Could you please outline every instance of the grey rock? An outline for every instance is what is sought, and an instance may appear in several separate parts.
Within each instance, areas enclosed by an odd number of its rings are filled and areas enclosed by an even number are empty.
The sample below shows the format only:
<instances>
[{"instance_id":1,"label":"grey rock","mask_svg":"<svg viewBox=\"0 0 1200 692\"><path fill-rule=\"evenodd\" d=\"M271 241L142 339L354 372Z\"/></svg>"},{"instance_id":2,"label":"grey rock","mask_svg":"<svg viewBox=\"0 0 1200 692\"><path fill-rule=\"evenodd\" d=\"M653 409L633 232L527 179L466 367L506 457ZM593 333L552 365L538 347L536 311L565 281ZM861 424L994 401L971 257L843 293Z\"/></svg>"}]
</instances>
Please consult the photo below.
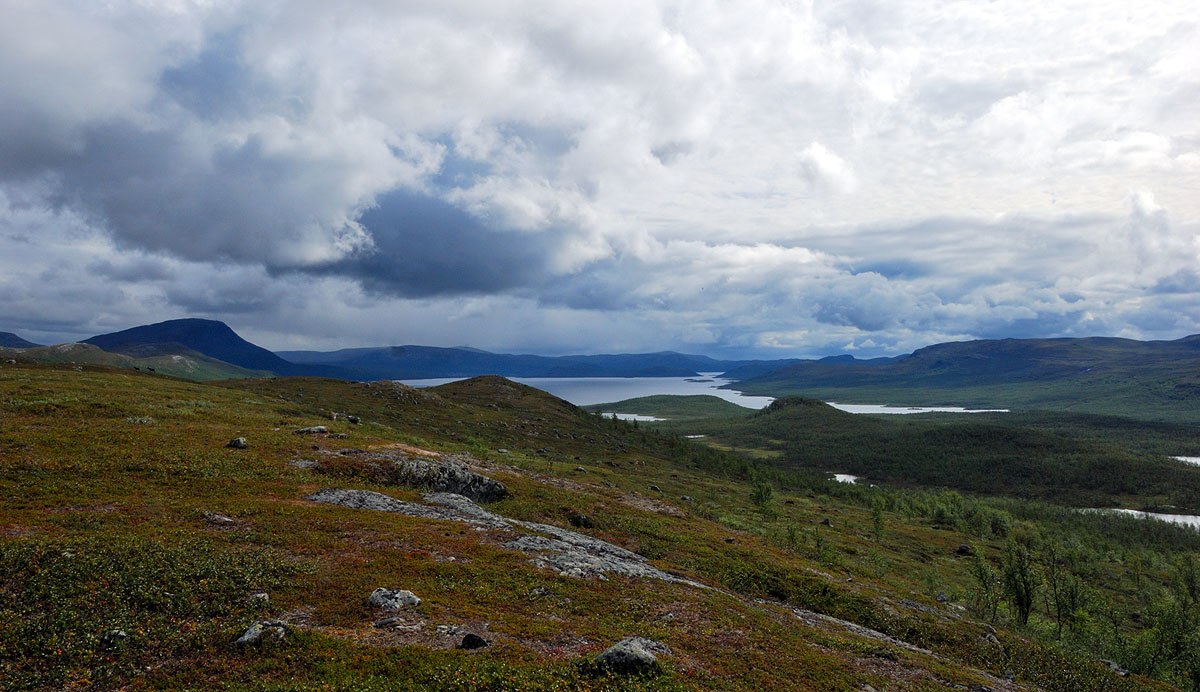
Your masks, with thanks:
<instances>
[{"instance_id":1,"label":"grey rock","mask_svg":"<svg viewBox=\"0 0 1200 692\"><path fill-rule=\"evenodd\" d=\"M974 554L974 549L968 544L963 543L959 545L955 550L955 554L961 556L970 556Z\"/></svg>"},{"instance_id":2,"label":"grey rock","mask_svg":"<svg viewBox=\"0 0 1200 692\"><path fill-rule=\"evenodd\" d=\"M378 492L362 490L330 489L319 490L306 498L311 501L327 503L357 509L364 509L397 513L420 518L445 519L463 521L464 519L458 514L426 505L401 501Z\"/></svg>"},{"instance_id":3,"label":"grey rock","mask_svg":"<svg viewBox=\"0 0 1200 692\"><path fill-rule=\"evenodd\" d=\"M1101 658L1100 663L1104 665L1118 675L1124 677L1130 674L1129 670L1128 670L1119 664L1117 662Z\"/></svg>"},{"instance_id":4,"label":"grey rock","mask_svg":"<svg viewBox=\"0 0 1200 692\"><path fill-rule=\"evenodd\" d=\"M489 641L478 635L473 633L467 633L458 646L459 649L472 650L486 647L490 645Z\"/></svg>"},{"instance_id":5,"label":"grey rock","mask_svg":"<svg viewBox=\"0 0 1200 692\"><path fill-rule=\"evenodd\" d=\"M355 415L347 415L346 418L348 422L354 425L358 425L361 423L361 419Z\"/></svg>"},{"instance_id":6,"label":"grey rock","mask_svg":"<svg viewBox=\"0 0 1200 692\"><path fill-rule=\"evenodd\" d=\"M294 434L302 435L307 434L324 434L328 432L327 427L319 425L317 426L306 427L294 430Z\"/></svg>"},{"instance_id":7,"label":"grey rock","mask_svg":"<svg viewBox=\"0 0 1200 692\"><path fill-rule=\"evenodd\" d=\"M368 602L371 606L388 610L398 610L410 606L418 606L422 600L410 591L389 589L381 587L374 590L369 597Z\"/></svg>"},{"instance_id":8,"label":"grey rock","mask_svg":"<svg viewBox=\"0 0 1200 692\"><path fill-rule=\"evenodd\" d=\"M101 637L101 644L107 648L114 648L119 646L127 640L129 636L125 630L119 629L113 629L105 632Z\"/></svg>"},{"instance_id":9,"label":"grey rock","mask_svg":"<svg viewBox=\"0 0 1200 692\"><path fill-rule=\"evenodd\" d=\"M226 446L228 448L240 449L244 449L248 448L248 443L246 437L238 437L229 441Z\"/></svg>"},{"instance_id":10,"label":"grey rock","mask_svg":"<svg viewBox=\"0 0 1200 692\"><path fill-rule=\"evenodd\" d=\"M270 603L270 597L268 593L263 592L251 593L247 598L248 605L255 608L266 608Z\"/></svg>"},{"instance_id":11,"label":"grey rock","mask_svg":"<svg viewBox=\"0 0 1200 692\"><path fill-rule=\"evenodd\" d=\"M622 674L639 673L654 669L659 665L655 654L670 654L671 650L663 644L641 637L629 637L622 640L599 655L596 660L597 666L603 669Z\"/></svg>"},{"instance_id":12,"label":"grey rock","mask_svg":"<svg viewBox=\"0 0 1200 692\"><path fill-rule=\"evenodd\" d=\"M429 458L359 450L343 450L340 455L364 461L368 469L368 474L372 479L385 484L419 488L437 492L452 493L468 497L477 502L488 502L500 500L508 495L507 488L500 482L471 470L467 465L452 457ZM317 468L321 468L319 461Z\"/></svg>"},{"instance_id":13,"label":"grey rock","mask_svg":"<svg viewBox=\"0 0 1200 692\"><path fill-rule=\"evenodd\" d=\"M209 511L205 511L202 515L205 522L211 526L225 528L233 527L236 523L235 520L225 515Z\"/></svg>"},{"instance_id":14,"label":"grey rock","mask_svg":"<svg viewBox=\"0 0 1200 692\"><path fill-rule=\"evenodd\" d=\"M649 485L649 490L660 493L663 491L657 485L653 484Z\"/></svg>"},{"instance_id":15,"label":"grey rock","mask_svg":"<svg viewBox=\"0 0 1200 692\"><path fill-rule=\"evenodd\" d=\"M991 644L997 645L1001 645L1000 641L994 633L988 632L983 637L985 641Z\"/></svg>"},{"instance_id":16,"label":"grey rock","mask_svg":"<svg viewBox=\"0 0 1200 692\"><path fill-rule=\"evenodd\" d=\"M320 490L306 499L353 508L393 512L420 518L452 520L466 523L480 530L495 530L517 535L504 546L530 554L533 564L551 569L563 575L581 578L602 577L607 573L660 580L705 588L702 584L666 573L648 564L644 557L608 542L555 526L505 518L480 507L467 498L453 493L429 493L424 496L427 505L405 502L374 491L331 488Z\"/></svg>"},{"instance_id":17,"label":"grey rock","mask_svg":"<svg viewBox=\"0 0 1200 692\"><path fill-rule=\"evenodd\" d=\"M239 638L235 640L234 644L241 647L261 645L265 642L281 642L285 640L290 631L289 624L279 620L261 620L252 624Z\"/></svg>"},{"instance_id":18,"label":"grey rock","mask_svg":"<svg viewBox=\"0 0 1200 692\"><path fill-rule=\"evenodd\" d=\"M681 497L680 495L680 500L684 502L694 502L694 498L692 496L686 495L682 495Z\"/></svg>"},{"instance_id":19,"label":"grey rock","mask_svg":"<svg viewBox=\"0 0 1200 692\"><path fill-rule=\"evenodd\" d=\"M943 592L938 592L935 597L936 602L944 604L950 602L948 595Z\"/></svg>"}]
</instances>

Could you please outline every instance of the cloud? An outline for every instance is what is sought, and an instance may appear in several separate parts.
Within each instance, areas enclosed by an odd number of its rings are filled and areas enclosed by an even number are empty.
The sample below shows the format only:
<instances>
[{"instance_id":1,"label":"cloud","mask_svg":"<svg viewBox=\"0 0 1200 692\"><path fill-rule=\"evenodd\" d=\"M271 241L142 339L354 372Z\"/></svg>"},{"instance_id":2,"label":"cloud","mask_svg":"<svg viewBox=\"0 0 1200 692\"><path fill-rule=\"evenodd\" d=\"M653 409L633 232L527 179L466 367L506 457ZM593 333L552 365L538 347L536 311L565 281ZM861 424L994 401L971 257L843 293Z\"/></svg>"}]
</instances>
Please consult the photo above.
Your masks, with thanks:
<instances>
[{"instance_id":1,"label":"cloud","mask_svg":"<svg viewBox=\"0 0 1200 692\"><path fill-rule=\"evenodd\" d=\"M985 335L1115 333L1164 337L1196 328L1193 280L1200 263L1200 100L1196 64L1200 27L1176 3L1154 2L1133 16L1119 3L1032 6L1012 0L948 5L859 1L811 6L770 0L738 4L655 2L382 3L372 2L77 3L48 0L8 7L0 33L0 285L10 292L0 318L43 334L71 335L189 313L229 319L285 343L288 323L313 343L355 345L366 338L548 350L689 347L726 353L890 353L942 339Z\"/></svg>"}]
</instances>

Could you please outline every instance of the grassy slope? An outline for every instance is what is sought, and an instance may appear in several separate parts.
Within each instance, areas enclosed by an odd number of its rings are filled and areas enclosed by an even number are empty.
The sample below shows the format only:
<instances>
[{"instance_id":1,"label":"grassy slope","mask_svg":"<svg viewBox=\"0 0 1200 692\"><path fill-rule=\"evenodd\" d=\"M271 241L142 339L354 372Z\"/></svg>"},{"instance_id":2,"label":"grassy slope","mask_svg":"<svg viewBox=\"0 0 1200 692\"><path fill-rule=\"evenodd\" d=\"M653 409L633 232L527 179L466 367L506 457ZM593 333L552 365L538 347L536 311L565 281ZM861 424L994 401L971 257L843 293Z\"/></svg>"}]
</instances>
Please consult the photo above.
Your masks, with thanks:
<instances>
[{"instance_id":1,"label":"grassy slope","mask_svg":"<svg viewBox=\"0 0 1200 692\"><path fill-rule=\"evenodd\" d=\"M998 685L980 669L1055 689L1139 689L1155 687L1146 678L1117 678L1102 667L1001 628L999 648L981 643L984 631L957 608L933 602L934 589L962 599L970 581L953 547L968 541L993 560L1002 546L999 537L966 535L892 509L885 510L887 542L873 538L869 491L820 483L779 493L767 506L753 504L744 462L618 422L600 420L538 391L497 378L482 378L423 392L387 384L364 385L311 379L249 380L213 386L106 369L3 365L0 373L0 618L0 684L10 688L79 685L194 688L314 686L429 689L631 687L850 689L940 689L948 683ZM555 576L461 525L308 503L304 495L330 485L371 488L415 500L415 492L320 476L287 464L320 448L368 447L397 442L476 455L513 493L491 509L509 516L561 525L576 511L596 518L592 533L650 557L659 566L718 587L712 590L618 578L595 582ZM622 681L593 677L584 663L607 644L629 634L650 635L675 649L662 675ZM411 589L423 598L409 631L376 630L364 597L380 585ZM247 653L235 651L228 642L251 621L268 614L302 626L290 645ZM925 653L857 635L825 622L800 620L764 597L866 624L934 652ZM1117 597L1134 588L1097 518L1085 518L1096 544L1111 552L1092 560ZM437 634L439 623L486 631L494 646L471 653L451 649L457 639ZM315 439L291 434L294 428L321 423L349 437ZM203 512L219 512L235 519L233 528L213 528ZM270 606L255 610L245 596L260 589L271 592ZM360 415L361 427L328 419L332 410ZM224 442L242 434L251 440L248 450L226 449ZM105 643L104 631L125 629L128 640ZM1162 569L1150 558L1144 579L1159 579ZM1193 551L1190 537L1171 534Z\"/></svg>"},{"instance_id":2,"label":"grassy slope","mask_svg":"<svg viewBox=\"0 0 1200 692\"><path fill-rule=\"evenodd\" d=\"M137 357L107 352L88 344L61 344L61 345L22 349L10 349L0 348L0 357L14 359L20 362L95 365L134 370L152 371L165 375L195 381L212 381L229 379L269 377L271 373L246 369L193 352L182 354L167 354Z\"/></svg>"},{"instance_id":3,"label":"grassy slope","mask_svg":"<svg viewBox=\"0 0 1200 692\"><path fill-rule=\"evenodd\" d=\"M754 411L712 395L655 395L629 399L617 402L590 405L583 408L590 411L628 413L651 416L679 421L713 418L728 418L748 415Z\"/></svg>"}]
</instances>

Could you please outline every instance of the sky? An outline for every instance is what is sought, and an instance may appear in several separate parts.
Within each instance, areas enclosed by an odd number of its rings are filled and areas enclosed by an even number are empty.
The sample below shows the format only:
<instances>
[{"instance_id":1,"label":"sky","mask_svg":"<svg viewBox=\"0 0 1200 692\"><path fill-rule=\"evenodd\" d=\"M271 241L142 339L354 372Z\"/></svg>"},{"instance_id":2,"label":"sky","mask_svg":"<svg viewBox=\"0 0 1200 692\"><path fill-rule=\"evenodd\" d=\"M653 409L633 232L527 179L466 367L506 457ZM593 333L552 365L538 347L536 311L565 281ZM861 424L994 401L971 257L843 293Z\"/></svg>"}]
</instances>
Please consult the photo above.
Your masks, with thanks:
<instances>
[{"instance_id":1,"label":"sky","mask_svg":"<svg viewBox=\"0 0 1200 692\"><path fill-rule=\"evenodd\" d=\"M953 339L1099 335L1168 340L1200 332L1200 19L1192 2L846 0L841 2L612 0L348 0L0 0L0 330L50 344L183 316L220 319L254 342L275 350L418 344L551 354L676 350L725 357L881 356Z\"/></svg>"}]
</instances>

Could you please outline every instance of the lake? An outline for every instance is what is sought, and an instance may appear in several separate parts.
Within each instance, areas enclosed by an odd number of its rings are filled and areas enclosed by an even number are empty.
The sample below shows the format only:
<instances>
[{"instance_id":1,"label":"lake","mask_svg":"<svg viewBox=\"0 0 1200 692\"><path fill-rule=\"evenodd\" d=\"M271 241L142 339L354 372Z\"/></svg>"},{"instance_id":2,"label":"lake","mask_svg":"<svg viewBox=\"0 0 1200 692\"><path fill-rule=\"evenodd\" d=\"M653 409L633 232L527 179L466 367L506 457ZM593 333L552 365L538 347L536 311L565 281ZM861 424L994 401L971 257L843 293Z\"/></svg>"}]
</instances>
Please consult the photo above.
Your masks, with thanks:
<instances>
[{"instance_id":1,"label":"lake","mask_svg":"<svg viewBox=\"0 0 1200 692\"><path fill-rule=\"evenodd\" d=\"M621 401L634 398L658 395L711 395L750 409L761 409L773 402L774 397L746 395L734 389L721 389L722 385L732 384L732 380L719 378L719 373L703 373L698 377L663 377L629 378L606 377L588 378L508 378L516 381L540 389L579 406ZM940 412L945 413L980 413L1007 412L1007 409L969 409L957 407L929 407L862 404L843 404L829 401L830 406L855 414L912 414ZM467 378L425 379L397 380L404 384L415 387L433 387ZM618 412L618 417L630 420L648 421L653 419Z\"/></svg>"},{"instance_id":2,"label":"lake","mask_svg":"<svg viewBox=\"0 0 1200 692\"><path fill-rule=\"evenodd\" d=\"M633 398L657 395L713 395L747 408L760 409L770 404L774 399L770 397L745 395L735 390L717 388L733 381L716 377L717 372L696 377L665 377L631 378L604 377L588 378L508 378L515 381L540 389L579 406L620 401ZM460 380L466 378L438 378L440 379L400 380L403 384L416 387L430 387Z\"/></svg>"},{"instance_id":3,"label":"lake","mask_svg":"<svg viewBox=\"0 0 1200 692\"><path fill-rule=\"evenodd\" d=\"M1185 515L1154 513L1128 509L1117 509L1111 511L1114 511L1143 518L1150 518L1162 521L1189 526L1193 528L1200 529L1200 516L1192 515Z\"/></svg>"}]
</instances>

